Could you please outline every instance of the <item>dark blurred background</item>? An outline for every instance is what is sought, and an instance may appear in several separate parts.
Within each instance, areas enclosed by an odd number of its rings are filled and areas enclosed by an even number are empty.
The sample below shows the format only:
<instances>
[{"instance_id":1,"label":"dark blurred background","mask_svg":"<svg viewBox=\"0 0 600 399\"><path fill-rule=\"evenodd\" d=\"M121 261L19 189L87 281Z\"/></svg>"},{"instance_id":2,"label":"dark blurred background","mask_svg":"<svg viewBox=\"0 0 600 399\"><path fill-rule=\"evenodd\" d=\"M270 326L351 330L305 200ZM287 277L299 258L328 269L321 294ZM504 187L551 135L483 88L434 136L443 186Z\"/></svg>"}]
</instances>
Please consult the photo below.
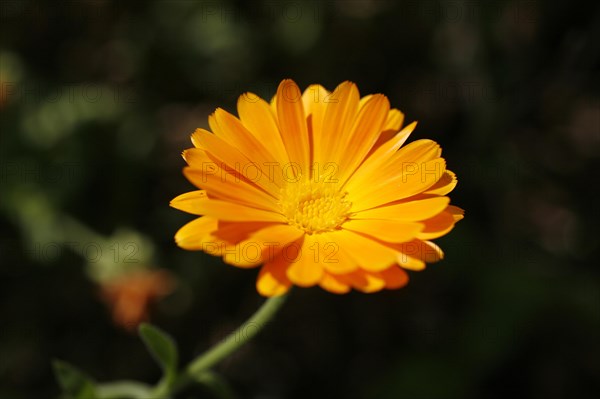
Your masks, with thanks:
<instances>
[{"instance_id":1,"label":"dark blurred background","mask_svg":"<svg viewBox=\"0 0 600 399\"><path fill-rule=\"evenodd\" d=\"M218 105L234 113L237 96L248 90L270 99L281 79L292 78L303 88L315 82L331 89L344 80L356 81L362 95L381 91L418 126L411 139L432 138L441 144L450 169L458 173L459 185L451 195L453 203L467 210L466 216L449 235L435 241L447 252L445 260L411 276L411 284L399 291L338 296L316 289L296 289L284 309L259 337L216 368L243 398L396 398L419 399L472 398L597 398L600 393L600 302L598 172L600 164L600 10L597 2L557 1L384 1L210 1L168 0L144 2L102 1L0 1L0 52L0 264L0 398L54 398L60 393L51 370L51 359L68 360L101 382L129 378L153 384L161 374L132 328L114 318L115 305L101 293L123 267L167 269L178 285L150 301L150 320L176 337L184 363L224 337L243 321L263 302L253 287L257 271L235 269L208 255L177 249L172 235L192 217L168 207L171 198L193 188L181 174L181 151L191 146L189 136L196 127L206 127L208 114ZM182 392L180 398L213 397L201 387Z\"/></svg>"}]
</instances>

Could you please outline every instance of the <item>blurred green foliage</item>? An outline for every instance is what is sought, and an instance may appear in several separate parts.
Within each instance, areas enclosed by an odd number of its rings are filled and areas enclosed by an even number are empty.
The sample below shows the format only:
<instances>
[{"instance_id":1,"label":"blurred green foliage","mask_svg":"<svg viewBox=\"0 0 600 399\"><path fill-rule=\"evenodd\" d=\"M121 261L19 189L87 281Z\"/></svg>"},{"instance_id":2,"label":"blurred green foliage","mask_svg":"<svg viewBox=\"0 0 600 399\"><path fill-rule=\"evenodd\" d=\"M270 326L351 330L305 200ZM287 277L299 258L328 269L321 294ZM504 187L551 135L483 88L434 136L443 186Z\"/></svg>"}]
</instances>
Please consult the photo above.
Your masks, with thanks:
<instances>
[{"instance_id":1,"label":"blurred green foliage","mask_svg":"<svg viewBox=\"0 0 600 399\"><path fill-rule=\"evenodd\" d=\"M378 398L596 398L600 392L600 272L598 268L600 215L594 180L600 161L600 7L592 2L516 0L498 1L421 1L353 0L257 2L169 0L126 2L102 0L53 2L0 0L0 397L14 399L56 397L60 391L52 373L51 360L60 357L102 382L123 379L156 382L161 374L138 338L113 326L110 315L85 271L86 254L60 245L55 212L69 215L105 237L124 226L150 237L154 264L171 270L181 280L176 292L153 308L152 320L176 337L183 363L230 333L262 303L254 288L256 270L238 270L204 254L182 251L173 244L173 233L191 217L168 207L169 199L192 188L181 174L181 151L190 146L189 135L196 127L207 127L207 116L217 105L234 112L237 96L248 90L269 98L282 78L291 77L302 87L318 82L330 89L347 78L357 83L362 93L382 92L411 120L420 120L412 138L431 138L441 143L449 166L460 178L451 200L468 211L451 235L438 240L447 258L422 273L411 273L411 283L403 290L370 295L335 296L316 289L296 290L285 309L262 335L217 368L243 397ZM181 393L181 399L211 394L199 389ZM74 242L81 249L88 241Z\"/></svg>"}]
</instances>

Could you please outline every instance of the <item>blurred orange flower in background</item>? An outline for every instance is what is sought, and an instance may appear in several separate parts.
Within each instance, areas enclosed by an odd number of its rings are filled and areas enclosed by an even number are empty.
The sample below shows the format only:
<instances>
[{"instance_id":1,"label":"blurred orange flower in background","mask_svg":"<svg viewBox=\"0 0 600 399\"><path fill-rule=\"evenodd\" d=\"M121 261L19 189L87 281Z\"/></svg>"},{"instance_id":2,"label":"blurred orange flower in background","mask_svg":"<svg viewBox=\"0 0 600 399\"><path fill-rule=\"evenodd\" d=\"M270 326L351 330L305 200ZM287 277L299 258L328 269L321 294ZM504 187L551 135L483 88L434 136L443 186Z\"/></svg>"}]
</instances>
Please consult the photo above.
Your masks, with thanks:
<instances>
[{"instance_id":1,"label":"blurred orange flower in background","mask_svg":"<svg viewBox=\"0 0 600 399\"><path fill-rule=\"evenodd\" d=\"M458 183L455 174L447 169L438 144L430 140L418 140L403 146L417 123L403 127L404 116L398 109L391 109L388 99L382 93L361 97L355 83L343 82L331 93L319 85L311 85L302 93L292 80L283 80L270 104L250 92L240 96L237 105L239 118L219 108L209 118L210 131L199 129L191 136L194 147L183 152L183 156L189 166L184 169L184 175L201 190L183 194L172 200L172 207L201 217L182 227L174 237L178 245L189 250L200 250L222 257L226 263L242 268L261 267L257 282L257 291L264 296L282 295L293 285L307 287L318 285L332 293L346 293L352 288L365 292L400 288L408 282L407 270L423 270L426 262L436 262L444 256L442 250L430 240L447 234L463 216L463 210L450 204L447 195Z\"/></svg>"},{"instance_id":2,"label":"blurred orange flower in background","mask_svg":"<svg viewBox=\"0 0 600 399\"><path fill-rule=\"evenodd\" d=\"M134 331L140 323L148 320L148 309L151 303L171 293L174 289L176 284L175 279L170 272L163 269L156 270L142 269L137 269L133 271L125 273L115 278L102 283L101 286L101 296L107 303L111 310L114 323L123 328L130 331Z\"/></svg>"}]
</instances>

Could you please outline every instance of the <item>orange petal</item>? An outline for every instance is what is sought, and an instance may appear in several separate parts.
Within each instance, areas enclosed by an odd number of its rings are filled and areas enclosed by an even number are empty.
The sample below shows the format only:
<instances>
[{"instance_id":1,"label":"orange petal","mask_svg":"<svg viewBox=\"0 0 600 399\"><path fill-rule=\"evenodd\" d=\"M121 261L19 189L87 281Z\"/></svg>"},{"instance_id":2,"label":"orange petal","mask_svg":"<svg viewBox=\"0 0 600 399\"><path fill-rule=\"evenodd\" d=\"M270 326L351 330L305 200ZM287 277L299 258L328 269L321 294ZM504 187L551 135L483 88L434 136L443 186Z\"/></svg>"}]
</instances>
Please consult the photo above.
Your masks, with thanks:
<instances>
[{"instance_id":1,"label":"orange petal","mask_svg":"<svg viewBox=\"0 0 600 399\"><path fill-rule=\"evenodd\" d=\"M404 119L404 114L397 109L391 109L385 122L381 132L377 140L368 155L371 155L371 153L385 143L393 138L398 132L402 126Z\"/></svg>"},{"instance_id":2,"label":"orange petal","mask_svg":"<svg viewBox=\"0 0 600 399\"><path fill-rule=\"evenodd\" d=\"M346 252L359 266L362 269L370 271L378 271L386 269L395 263L397 252L388 246L386 246L372 239L348 230L341 229L332 234L342 250Z\"/></svg>"},{"instance_id":3,"label":"orange petal","mask_svg":"<svg viewBox=\"0 0 600 399\"><path fill-rule=\"evenodd\" d=\"M277 117L281 134L290 162L297 164L300 168L299 174L307 175L309 170L310 155L308 139L309 140L305 114L302 101L302 96L300 90L294 81L287 79L281 82L278 88L276 105L277 111Z\"/></svg>"},{"instance_id":4,"label":"orange petal","mask_svg":"<svg viewBox=\"0 0 600 399\"><path fill-rule=\"evenodd\" d=\"M444 255L442 250L435 244L429 241L425 241L416 239L409 242L398 244L384 244L396 250L397 250L398 255L396 260L399 265L405 269L417 271L423 270L427 263L434 263L442 259Z\"/></svg>"},{"instance_id":5,"label":"orange petal","mask_svg":"<svg viewBox=\"0 0 600 399\"><path fill-rule=\"evenodd\" d=\"M367 293L371 293L376 292L381 290L385 287L386 283L383 277L378 273L369 272L362 270L358 270L358 271L341 276L339 277L344 280L349 282L352 287L362 292Z\"/></svg>"},{"instance_id":6,"label":"orange petal","mask_svg":"<svg viewBox=\"0 0 600 399\"><path fill-rule=\"evenodd\" d=\"M348 181L345 186L348 192L359 190L369 182L372 178L378 174L381 168L403 144L405 142L416 126L416 122L413 122L395 135L392 139L382 145L373 152L357 170Z\"/></svg>"},{"instance_id":7,"label":"orange petal","mask_svg":"<svg viewBox=\"0 0 600 399\"><path fill-rule=\"evenodd\" d=\"M322 278L319 282L320 287L332 293L337 294L344 294L350 291L350 286L347 281L345 282L336 275L325 272Z\"/></svg>"},{"instance_id":8,"label":"orange petal","mask_svg":"<svg viewBox=\"0 0 600 399\"><path fill-rule=\"evenodd\" d=\"M414 258L403 253L399 253L397 257L397 262L399 266L407 270L418 271L423 271L426 267L426 263L420 259Z\"/></svg>"},{"instance_id":9,"label":"orange petal","mask_svg":"<svg viewBox=\"0 0 600 399\"><path fill-rule=\"evenodd\" d=\"M446 210L450 213L451 213L455 221L458 221L463 219L464 217L464 210L458 207L450 204Z\"/></svg>"},{"instance_id":10,"label":"orange petal","mask_svg":"<svg viewBox=\"0 0 600 399\"><path fill-rule=\"evenodd\" d=\"M416 236L420 239L432 239L440 237L446 234L452 230L456 222L452 216L449 212L443 212L427 220L423 221L424 225L424 229Z\"/></svg>"},{"instance_id":11,"label":"orange petal","mask_svg":"<svg viewBox=\"0 0 600 399\"><path fill-rule=\"evenodd\" d=\"M442 212L447 206L450 200L448 197L436 197L427 199L388 204L378 207L358 212L351 219L385 219L403 221L422 221L430 218Z\"/></svg>"},{"instance_id":12,"label":"orange petal","mask_svg":"<svg viewBox=\"0 0 600 399\"><path fill-rule=\"evenodd\" d=\"M407 222L391 220L373 219L367 220L348 220L343 224L343 228L354 232L368 235L382 241L397 243L400 243L408 241L416 237L419 232L423 229L423 224L414 222Z\"/></svg>"},{"instance_id":13,"label":"orange petal","mask_svg":"<svg viewBox=\"0 0 600 399\"><path fill-rule=\"evenodd\" d=\"M358 269L358 264L347 252L340 248L340 246L336 240L336 233L331 233L325 232L313 236L316 242L313 246L313 255L319 258L324 269L330 273L337 274L342 274L352 272Z\"/></svg>"},{"instance_id":14,"label":"orange petal","mask_svg":"<svg viewBox=\"0 0 600 399\"><path fill-rule=\"evenodd\" d=\"M228 200L241 204L267 210L276 211L279 209L276 198L255 186L245 182L238 177L230 174L213 164L208 166L213 166L209 172L206 167L202 170L189 167L184 168L184 174L189 181L195 185L204 189L209 194L211 198L216 198Z\"/></svg>"},{"instance_id":15,"label":"orange petal","mask_svg":"<svg viewBox=\"0 0 600 399\"><path fill-rule=\"evenodd\" d=\"M200 217L188 223L179 229L175 236L175 241L179 247L189 250L203 250L203 243L207 237L209 237L211 232L217 229L217 225L218 223L216 219L209 217Z\"/></svg>"},{"instance_id":16,"label":"orange petal","mask_svg":"<svg viewBox=\"0 0 600 399\"><path fill-rule=\"evenodd\" d=\"M239 119L222 109L218 108L214 114L214 120L217 122L210 125L213 129L221 132L220 136L240 150L247 158L252 160L261 167L261 170L266 171L269 165L273 165L280 169L281 165L278 161L267 149L264 144L251 133L246 128ZM280 185L281 181L281 173L276 173L274 176L276 184Z\"/></svg>"},{"instance_id":17,"label":"orange petal","mask_svg":"<svg viewBox=\"0 0 600 399\"><path fill-rule=\"evenodd\" d=\"M345 149L343 157L339 160L341 173L340 178L341 182L345 182L348 178L363 161L366 156L375 143L381 131L383 125L388 115L390 107L388 99L380 94L370 96L370 98L360 110L346 142L342 142L342 148Z\"/></svg>"},{"instance_id":18,"label":"orange petal","mask_svg":"<svg viewBox=\"0 0 600 399\"><path fill-rule=\"evenodd\" d=\"M228 166L232 173L237 173L243 176L247 175L248 179L268 192L274 195L279 195L279 187L275 182L281 172L274 171L269 165L261 165L247 157L237 148L224 140L209 132L203 129L197 129L194 135L196 140L202 144L208 156L219 162L215 162L219 168L225 169L224 164Z\"/></svg>"},{"instance_id":19,"label":"orange petal","mask_svg":"<svg viewBox=\"0 0 600 399\"><path fill-rule=\"evenodd\" d=\"M286 275L286 271L289 265L289 261L282 256L280 256L265 264L261 269L257 278L256 285L257 291L262 295L267 297L280 296L287 292L291 286L291 282Z\"/></svg>"},{"instance_id":20,"label":"orange petal","mask_svg":"<svg viewBox=\"0 0 600 399\"><path fill-rule=\"evenodd\" d=\"M323 121L321 141L322 154L322 158L314 158L317 164L322 166L329 162L332 162L339 165L339 157L343 156L343 151L339 147L340 140L346 142L345 138L348 136L357 114L359 101L359 93L358 89L354 83L347 81L340 84L327 99L327 105Z\"/></svg>"},{"instance_id":21,"label":"orange petal","mask_svg":"<svg viewBox=\"0 0 600 399\"><path fill-rule=\"evenodd\" d=\"M311 138L312 147L311 149L314 155L314 160L320 160L324 158L322 153L323 149L323 121L327 106L327 102L331 94L324 88L320 85L311 85L303 92L302 99L307 119L308 130Z\"/></svg>"},{"instance_id":22,"label":"orange petal","mask_svg":"<svg viewBox=\"0 0 600 399\"><path fill-rule=\"evenodd\" d=\"M383 128L384 132L389 130L397 132L401 128L404 121L404 114L397 109L393 108L394 109L390 109L389 113Z\"/></svg>"},{"instance_id":23,"label":"orange petal","mask_svg":"<svg viewBox=\"0 0 600 399\"><path fill-rule=\"evenodd\" d=\"M243 124L259 141L268 145L267 149L272 153L274 159L281 165L287 164L289 160L277 123L277 121L270 108L270 105L253 93L247 93L239 97L237 105L238 113Z\"/></svg>"},{"instance_id":24,"label":"orange petal","mask_svg":"<svg viewBox=\"0 0 600 399\"><path fill-rule=\"evenodd\" d=\"M408 283L409 279L408 274L404 270L397 266L393 266L380 272L381 277L385 280L385 287L388 289L396 289L400 288L404 286Z\"/></svg>"},{"instance_id":25,"label":"orange petal","mask_svg":"<svg viewBox=\"0 0 600 399\"><path fill-rule=\"evenodd\" d=\"M437 182L425 192L426 194L445 195L452 191L456 187L457 183L457 179L455 174L451 170L446 170L438 182Z\"/></svg>"},{"instance_id":26,"label":"orange petal","mask_svg":"<svg viewBox=\"0 0 600 399\"><path fill-rule=\"evenodd\" d=\"M179 195L170 202L170 206L176 209L189 213L196 215L202 215L201 208L198 207L199 203L205 200L209 200L207 194L205 190L198 190Z\"/></svg>"},{"instance_id":27,"label":"orange petal","mask_svg":"<svg viewBox=\"0 0 600 399\"><path fill-rule=\"evenodd\" d=\"M348 200L353 203L353 211L356 212L389 203L390 202L403 199L421 193L426 190L438 181L445 172L445 161L442 157L424 162L408 162L406 163L398 161L397 170L390 170L382 171L380 175L373 175L370 185L360 191L349 191Z\"/></svg>"},{"instance_id":28,"label":"orange petal","mask_svg":"<svg viewBox=\"0 0 600 399\"><path fill-rule=\"evenodd\" d=\"M322 278L324 271L322 263L322 259L315 250L315 244L318 244L313 235L306 235L304 238L299 255L293 260L287 271L288 278L296 285L304 287L309 287L318 283Z\"/></svg>"},{"instance_id":29,"label":"orange petal","mask_svg":"<svg viewBox=\"0 0 600 399\"><path fill-rule=\"evenodd\" d=\"M424 162L438 158L441 156L441 148L438 143L428 139L421 139L410 143L403 147L395 154L391 160L390 166L395 167L394 163L398 160L405 163L412 162Z\"/></svg>"},{"instance_id":30,"label":"orange petal","mask_svg":"<svg viewBox=\"0 0 600 399\"><path fill-rule=\"evenodd\" d=\"M282 176L281 172L277 167L276 162L261 170L258 164L251 162L242 163L235 162L233 167L229 165L204 149L196 148L191 148L183 151L182 156L191 168L202 173L202 178L191 182L197 186L203 186L204 181L209 178L203 175L212 176L223 180L224 182L228 180L233 183L241 182L266 193L279 193L278 187L272 185L275 181L275 175ZM265 179L269 183L265 189ZM274 194L269 194L272 198Z\"/></svg>"},{"instance_id":31,"label":"orange petal","mask_svg":"<svg viewBox=\"0 0 600 399\"><path fill-rule=\"evenodd\" d=\"M359 111L372 99L374 95L373 94L369 94L360 98L359 103ZM382 94L378 94L376 95L380 95Z\"/></svg>"},{"instance_id":32,"label":"orange petal","mask_svg":"<svg viewBox=\"0 0 600 399\"><path fill-rule=\"evenodd\" d=\"M202 168L205 164L209 164L213 161L211 159L204 149L200 148L190 148L182 151L182 156L188 165L193 166L198 168Z\"/></svg>"},{"instance_id":33,"label":"orange petal","mask_svg":"<svg viewBox=\"0 0 600 399\"><path fill-rule=\"evenodd\" d=\"M300 238L304 232L286 224L275 224L263 228L253 233L245 240L228 249L225 254L224 259L225 262L239 267L253 267L271 260L286 246Z\"/></svg>"},{"instance_id":34,"label":"orange petal","mask_svg":"<svg viewBox=\"0 0 600 399\"><path fill-rule=\"evenodd\" d=\"M214 217L214 218L225 221L255 221L278 222L287 222L287 219L282 215L278 213L263 210L249 207L233 203L227 201L207 199L208 200L200 201L196 204L196 209L200 214Z\"/></svg>"},{"instance_id":35,"label":"orange petal","mask_svg":"<svg viewBox=\"0 0 600 399\"><path fill-rule=\"evenodd\" d=\"M231 244L238 243L246 239L255 232L278 223L271 222L231 222L219 220L218 229L213 232L212 235L219 239Z\"/></svg>"}]
</instances>

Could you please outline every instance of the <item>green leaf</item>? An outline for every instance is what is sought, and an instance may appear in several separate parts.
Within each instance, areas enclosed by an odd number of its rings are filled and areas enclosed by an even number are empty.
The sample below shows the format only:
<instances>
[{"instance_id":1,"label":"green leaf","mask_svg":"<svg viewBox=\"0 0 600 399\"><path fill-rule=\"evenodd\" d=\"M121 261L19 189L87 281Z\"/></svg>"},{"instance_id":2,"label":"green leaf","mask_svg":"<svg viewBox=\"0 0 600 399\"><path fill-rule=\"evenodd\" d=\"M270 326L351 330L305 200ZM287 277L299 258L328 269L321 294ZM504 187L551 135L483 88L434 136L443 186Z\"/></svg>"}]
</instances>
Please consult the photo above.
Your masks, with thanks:
<instances>
[{"instance_id":1,"label":"green leaf","mask_svg":"<svg viewBox=\"0 0 600 399\"><path fill-rule=\"evenodd\" d=\"M122 381L118 381L96 385L96 390L98 398L103 399L148 399L152 397L152 388L145 384L135 381L130 381L124 380Z\"/></svg>"},{"instance_id":2,"label":"green leaf","mask_svg":"<svg viewBox=\"0 0 600 399\"><path fill-rule=\"evenodd\" d=\"M78 399L93 399L97 398L96 394L94 381L84 373L73 366L63 361L58 360L54 360L53 367L56 378L63 391L69 398Z\"/></svg>"},{"instance_id":3,"label":"green leaf","mask_svg":"<svg viewBox=\"0 0 600 399\"><path fill-rule=\"evenodd\" d=\"M224 399L235 399L236 395L226 380L216 373L211 371L205 371L199 375L194 378L195 381L203 385L216 395L216 397Z\"/></svg>"},{"instance_id":4,"label":"green leaf","mask_svg":"<svg viewBox=\"0 0 600 399\"><path fill-rule=\"evenodd\" d=\"M177 373L178 354L174 340L164 332L156 327L146 323L142 323L139 328L139 333L146 346L165 373L165 375L173 376Z\"/></svg>"}]
</instances>

